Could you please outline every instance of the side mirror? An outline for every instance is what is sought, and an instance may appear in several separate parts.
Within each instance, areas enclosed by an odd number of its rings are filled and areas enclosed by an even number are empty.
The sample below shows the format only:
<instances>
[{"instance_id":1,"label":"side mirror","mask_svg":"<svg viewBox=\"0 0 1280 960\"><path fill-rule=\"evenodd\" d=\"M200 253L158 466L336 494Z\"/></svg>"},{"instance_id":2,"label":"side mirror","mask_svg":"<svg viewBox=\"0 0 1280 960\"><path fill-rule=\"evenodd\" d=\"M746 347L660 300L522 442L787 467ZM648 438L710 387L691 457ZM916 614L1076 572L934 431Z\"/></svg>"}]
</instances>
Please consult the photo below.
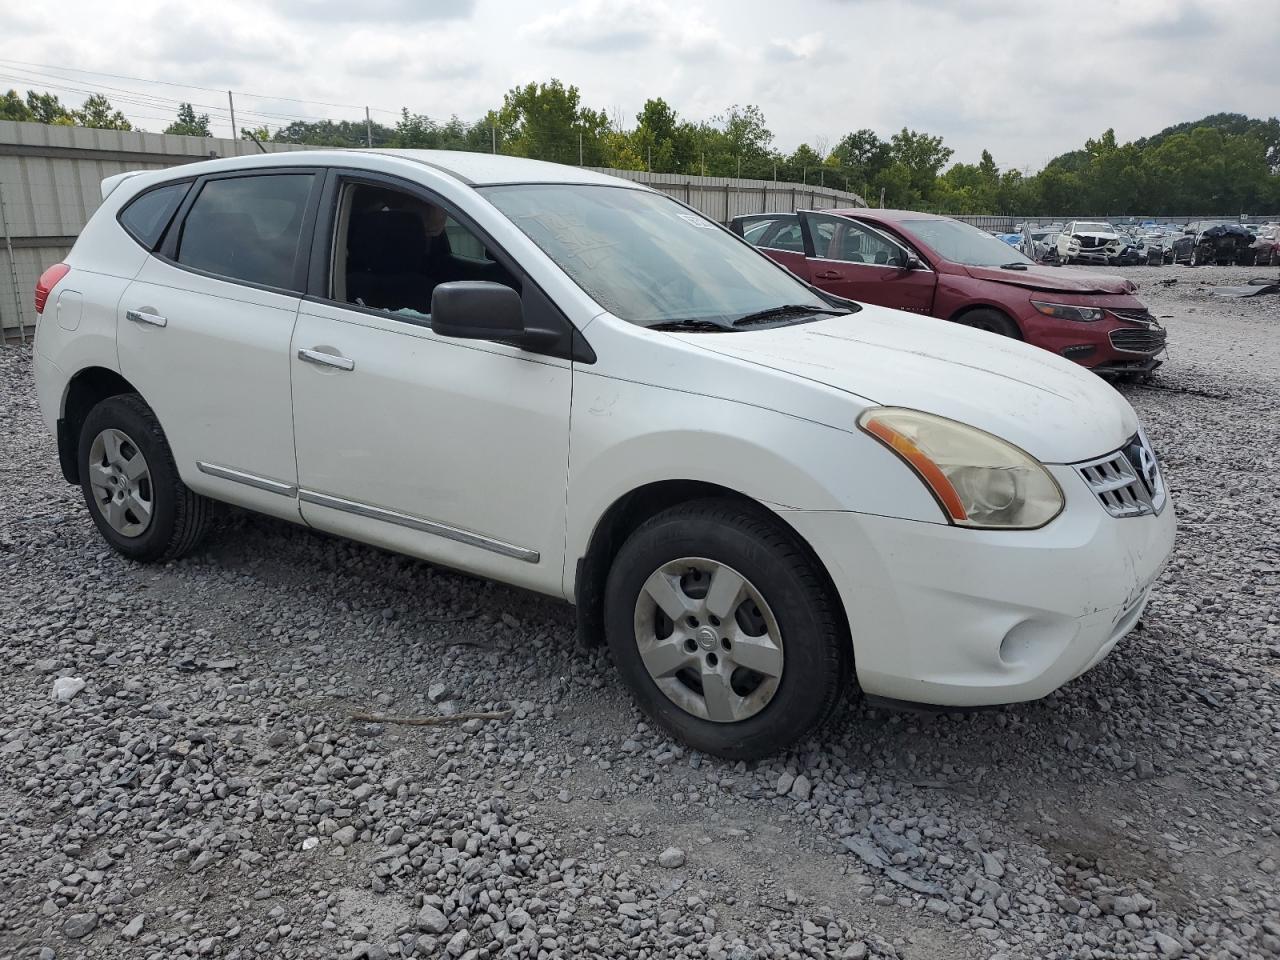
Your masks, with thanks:
<instances>
[{"instance_id":1,"label":"side mirror","mask_svg":"<svg viewBox=\"0 0 1280 960\"><path fill-rule=\"evenodd\" d=\"M908 253L903 268L906 271L913 271L923 269L924 265L920 258L914 254Z\"/></svg>"},{"instance_id":2,"label":"side mirror","mask_svg":"<svg viewBox=\"0 0 1280 960\"><path fill-rule=\"evenodd\" d=\"M555 341L561 335L557 331L529 329L524 325L521 296L514 290L502 284L484 281L453 281L438 285L433 291L431 309L431 330L438 335L451 338L506 341L523 346L543 346Z\"/></svg>"}]
</instances>

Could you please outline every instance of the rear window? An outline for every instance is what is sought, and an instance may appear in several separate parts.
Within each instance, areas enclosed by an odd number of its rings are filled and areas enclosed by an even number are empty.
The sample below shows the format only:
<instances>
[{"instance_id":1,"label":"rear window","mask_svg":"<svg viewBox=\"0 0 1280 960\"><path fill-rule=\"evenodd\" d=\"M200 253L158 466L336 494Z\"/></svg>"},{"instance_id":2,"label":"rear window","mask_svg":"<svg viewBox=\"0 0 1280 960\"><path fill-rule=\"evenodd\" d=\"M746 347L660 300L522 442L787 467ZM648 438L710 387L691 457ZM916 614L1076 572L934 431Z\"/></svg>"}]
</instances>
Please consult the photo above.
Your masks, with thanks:
<instances>
[{"instance_id":1,"label":"rear window","mask_svg":"<svg viewBox=\"0 0 1280 960\"><path fill-rule=\"evenodd\" d=\"M180 264L230 279L281 289L295 289L295 267L304 216L313 180L313 174L274 174L211 180L204 185L184 221L176 259Z\"/></svg>"},{"instance_id":2,"label":"rear window","mask_svg":"<svg viewBox=\"0 0 1280 960\"><path fill-rule=\"evenodd\" d=\"M157 246L174 214L190 186L190 180L157 187L141 194L124 207L118 217L120 223L135 240L150 251Z\"/></svg>"}]
</instances>

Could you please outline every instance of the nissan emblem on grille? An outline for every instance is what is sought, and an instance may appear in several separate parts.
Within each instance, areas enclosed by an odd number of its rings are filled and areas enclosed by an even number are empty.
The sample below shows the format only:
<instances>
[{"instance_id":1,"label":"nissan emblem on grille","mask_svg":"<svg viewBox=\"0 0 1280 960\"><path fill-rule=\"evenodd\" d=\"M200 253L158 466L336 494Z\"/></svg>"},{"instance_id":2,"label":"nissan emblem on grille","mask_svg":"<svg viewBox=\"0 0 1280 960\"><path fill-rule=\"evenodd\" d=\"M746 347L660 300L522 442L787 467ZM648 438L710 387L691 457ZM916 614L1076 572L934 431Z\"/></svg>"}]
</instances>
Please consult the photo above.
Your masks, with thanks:
<instances>
[{"instance_id":1,"label":"nissan emblem on grille","mask_svg":"<svg viewBox=\"0 0 1280 960\"><path fill-rule=\"evenodd\" d=\"M1163 509L1167 496L1156 458L1144 433L1140 431L1122 449L1097 459L1073 465L1109 514L1116 517L1132 517L1158 513Z\"/></svg>"}]
</instances>

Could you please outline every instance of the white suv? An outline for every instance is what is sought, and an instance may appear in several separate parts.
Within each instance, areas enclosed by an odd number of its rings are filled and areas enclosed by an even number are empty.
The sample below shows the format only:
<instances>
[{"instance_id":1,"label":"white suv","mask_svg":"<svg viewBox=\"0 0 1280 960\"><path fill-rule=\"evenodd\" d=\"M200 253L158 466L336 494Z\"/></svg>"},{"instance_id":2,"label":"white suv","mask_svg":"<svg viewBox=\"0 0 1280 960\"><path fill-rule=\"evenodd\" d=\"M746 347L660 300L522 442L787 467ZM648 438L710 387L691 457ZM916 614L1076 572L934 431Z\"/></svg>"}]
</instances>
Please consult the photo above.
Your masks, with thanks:
<instances>
[{"instance_id":1,"label":"white suv","mask_svg":"<svg viewBox=\"0 0 1280 960\"><path fill-rule=\"evenodd\" d=\"M942 321L837 299L808 286L733 234L664 194L584 170L506 157L452 152L386 151L262 155L114 177L103 182L104 200L67 259L40 279L35 363L39 397L68 481L80 484L100 534L121 554L145 562L177 557L196 545L215 499L575 602L584 640L604 638L642 710L696 748L730 758L754 758L793 743L829 716L855 677L869 697L941 705L995 704L1041 697L1096 664L1135 623L1173 543L1174 519L1156 461L1130 406L1103 381L1075 364L1024 344Z\"/></svg>"}]
</instances>

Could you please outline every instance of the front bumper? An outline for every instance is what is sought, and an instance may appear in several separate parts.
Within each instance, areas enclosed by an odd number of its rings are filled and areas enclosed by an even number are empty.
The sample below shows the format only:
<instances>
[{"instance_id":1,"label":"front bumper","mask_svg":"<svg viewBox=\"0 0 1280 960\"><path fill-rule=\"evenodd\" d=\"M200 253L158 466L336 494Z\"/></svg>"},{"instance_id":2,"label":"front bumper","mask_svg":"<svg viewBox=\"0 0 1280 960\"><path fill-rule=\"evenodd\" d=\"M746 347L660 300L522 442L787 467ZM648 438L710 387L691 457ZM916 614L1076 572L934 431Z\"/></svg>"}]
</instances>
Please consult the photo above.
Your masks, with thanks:
<instances>
[{"instance_id":1,"label":"front bumper","mask_svg":"<svg viewBox=\"0 0 1280 960\"><path fill-rule=\"evenodd\" d=\"M1152 322L1141 322L1123 318L1112 311L1119 309L1136 313L1146 308L1134 307L1118 308L1103 306L1108 311L1102 320L1085 323L1048 317L1031 310L1019 320L1025 342L1044 348L1100 373L1149 372L1161 364L1158 358L1166 349L1167 331Z\"/></svg>"},{"instance_id":2,"label":"front bumper","mask_svg":"<svg viewBox=\"0 0 1280 960\"><path fill-rule=\"evenodd\" d=\"M978 531L937 524L850 513L788 511L783 514L825 562L840 595L850 623L858 681L865 693L882 698L948 706L979 706L1039 699L1094 666L1134 627L1172 548L1176 520L1170 503L1158 515L1120 519L1110 517L1071 467L1049 467L1066 494L1067 506L1059 517L1039 531Z\"/></svg>"}]
</instances>

